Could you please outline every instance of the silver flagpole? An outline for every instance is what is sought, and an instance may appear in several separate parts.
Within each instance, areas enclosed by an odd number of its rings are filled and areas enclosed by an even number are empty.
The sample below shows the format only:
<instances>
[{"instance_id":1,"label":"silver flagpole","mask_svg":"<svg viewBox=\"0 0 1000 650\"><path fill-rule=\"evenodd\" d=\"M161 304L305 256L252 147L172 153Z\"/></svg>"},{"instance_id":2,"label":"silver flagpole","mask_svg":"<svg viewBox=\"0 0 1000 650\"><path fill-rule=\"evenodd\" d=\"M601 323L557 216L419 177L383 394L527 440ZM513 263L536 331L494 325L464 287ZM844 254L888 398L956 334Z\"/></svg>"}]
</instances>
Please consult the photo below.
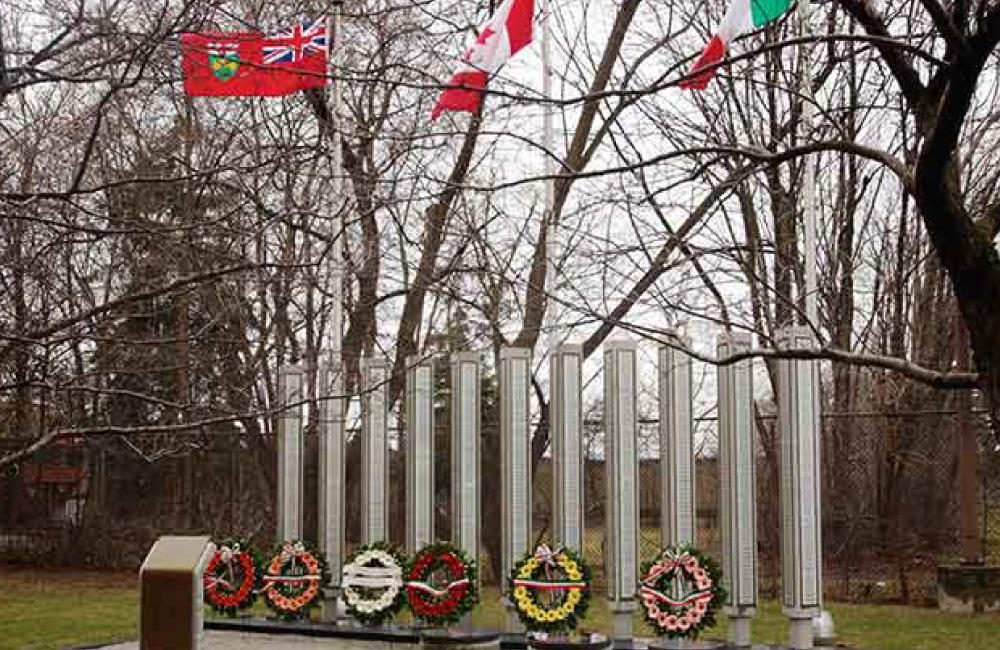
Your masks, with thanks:
<instances>
[{"instance_id":1,"label":"silver flagpole","mask_svg":"<svg viewBox=\"0 0 1000 650\"><path fill-rule=\"evenodd\" d=\"M326 275L330 280L331 311L326 353L322 403L320 417L318 502L319 506L319 548L326 556L331 572L330 591L324 601L323 619L332 620L338 616L338 599L344 553L346 516L344 496L345 470L344 412L342 358L343 320L343 194L340 123L342 96L341 84L334 77L341 64L341 20L342 2L335 0L327 22L328 76L330 85L330 138L331 200L332 212L328 234L331 244L325 259Z\"/></svg>"},{"instance_id":2,"label":"silver flagpole","mask_svg":"<svg viewBox=\"0 0 1000 650\"><path fill-rule=\"evenodd\" d=\"M816 212L816 190L815 165L808 155L801 159L804 166L802 180L803 217L804 239L804 293L805 313L810 325L818 328L817 289ZM815 118L815 105L812 91L811 48L810 43L804 43L802 50L801 96L803 100L803 132L808 135L812 134ZM800 28L803 38L812 36L810 21L811 8L809 0L803 0L798 3Z\"/></svg>"},{"instance_id":3,"label":"silver flagpole","mask_svg":"<svg viewBox=\"0 0 1000 650\"><path fill-rule=\"evenodd\" d=\"M547 346L550 356L561 340L558 295L558 286L556 260L558 254L559 232L554 213L554 179L548 177L545 181L545 208L544 213L548 228L548 235L546 241L546 288L549 295L545 317L547 333ZM552 106L546 101L552 98L552 77L549 17L551 6L550 0L542 0L542 22L541 26L542 36L541 50L542 66L542 93L544 98L542 143L544 150L544 160L543 173L547 176L552 176L556 170L551 154L554 144L554 136Z\"/></svg>"},{"instance_id":4,"label":"silver flagpole","mask_svg":"<svg viewBox=\"0 0 1000 650\"><path fill-rule=\"evenodd\" d=\"M547 346L549 358L549 414L553 475L553 542L582 553L584 541L584 459L581 426L583 420L581 395L583 360L583 350L580 344L563 343L567 332L561 321L565 311L560 303L560 286L556 262L563 242L554 210L554 181L551 177L556 169L554 154L555 141L553 123L553 106L546 101L543 110L543 127L542 142L545 156L544 173L551 178L545 179L545 213L549 230L546 245L548 307L546 311ZM552 99L551 0L542 0L542 87L545 100Z\"/></svg>"},{"instance_id":5,"label":"silver flagpole","mask_svg":"<svg viewBox=\"0 0 1000 650\"><path fill-rule=\"evenodd\" d=\"M783 594L783 609L790 622L789 646L797 650L812 649L815 635L830 641L833 635L832 617L822 609L823 576L820 459L822 450L821 395L818 361L783 361L779 363L778 401L780 406L779 423L782 444ZM817 258L817 194L815 161L806 155L802 160L803 168L801 193L803 204L804 281L801 290L808 327L799 329L791 325L778 333L779 345L794 347L817 344L814 330L818 327ZM802 119L803 135L813 137L816 111L812 88L811 45L807 40L801 48L800 93L803 103ZM801 0L798 5L800 35L807 39L812 36L810 0Z\"/></svg>"}]
</instances>

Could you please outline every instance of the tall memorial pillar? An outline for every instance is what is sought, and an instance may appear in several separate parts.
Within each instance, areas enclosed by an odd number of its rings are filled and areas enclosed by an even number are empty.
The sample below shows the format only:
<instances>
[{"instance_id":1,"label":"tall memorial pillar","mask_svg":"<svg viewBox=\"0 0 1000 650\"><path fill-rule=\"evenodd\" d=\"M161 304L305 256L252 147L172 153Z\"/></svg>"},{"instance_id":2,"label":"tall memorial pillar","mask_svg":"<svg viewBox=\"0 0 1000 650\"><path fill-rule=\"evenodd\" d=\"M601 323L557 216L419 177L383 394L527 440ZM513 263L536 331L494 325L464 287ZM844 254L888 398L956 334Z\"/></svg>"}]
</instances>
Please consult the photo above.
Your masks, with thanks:
<instances>
[{"instance_id":1,"label":"tall memorial pillar","mask_svg":"<svg viewBox=\"0 0 1000 650\"><path fill-rule=\"evenodd\" d=\"M388 367L385 359L364 357L361 361L362 389L362 468L363 472L362 497L362 543L386 541L388 537L387 465L388 457L387 432L387 383Z\"/></svg>"},{"instance_id":2,"label":"tall memorial pillar","mask_svg":"<svg viewBox=\"0 0 1000 650\"><path fill-rule=\"evenodd\" d=\"M681 349L688 343L672 333L668 337L668 344L659 347L658 356L659 415L662 542L664 546L694 545L696 536L696 505L692 402L692 358Z\"/></svg>"},{"instance_id":3,"label":"tall memorial pillar","mask_svg":"<svg viewBox=\"0 0 1000 650\"><path fill-rule=\"evenodd\" d=\"M720 507L723 576L728 582L728 594L724 610L731 620L729 642L736 647L750 646L750 619L756 614L757 598L757 551L756 544L754 423L752 375L752 364L749 359L718 367ZM751 349L751 338L747 333L718 336L717 353L720 359Z\"/></svg>"},{"instance_id":4,"label":"tall memorial pillar","mask_svg":"<svg viewBox=\"0 0 1000 650\"><path fill-rule=\"evenodd\" d=\"M343 400L339 394L342 389L342 382L338 382L335 374L340 371L329 363L322 367L320 380L324 399L319 403L318 414L319 457L318 472L318 538L319 549L327 559L331 577L329 586L335 593L340 584L344 554L346 514L345 507L345 453ZM331 620L336 616L334 598L326 598L324 602L324 620Z\"/></svg>"},{"instance_id":5,"label":"tall memorial pillar","mask_svg":"<svg viewBox=\"0 0 1000 650\"><path fill-rule=\"evenodd\" d=\"M790 647L797 650L813 648L812 619L820 614L822 603L822 565L820 483L821 477L820 454L821 449L820 392L819 370L817 361L789 359L778 361L779 393L778 398L781 453L782 553L783 610L790 620ZM788 327L778 333L778 349L814 347L815 343L810 330L804 327Z\"/></svg>"},{"instance_id":6,"label":"tall memorial pillar","mask_svg":"<svg viewBox=\"0 0 1000 650\"><path fill-rule=\"evenodd\" d=\"M302 383L302 367L295 365L286 365L279 369L278 382L278 393L282 410L278 417L278 489L277 512L277 539L279 543L285 540L300 539L302 535L303 459L302 402L303 398Z\"/></svg>"},{"instance_id":7,"label":"tall memorial pillar","mask_svg":"<svg viewBox=\"0 0 1000 650\"><path fill-rule=\"evenodd\" d=\"M478 563L480 559L480 454L479 450L480 430L480 358L478 353L468 351L451 354L451 451L452 541Z\"/></svg>"},{"instance_id":8,"label":"tall memorial pillar","mask_svg":"<svg viewBox=\"0 0 1000 650\"><path fill-rule=\"evenodd\" d=\"M503 550L501 579L505 582L513 567L531 547L531 446L529 420L530 416L529 388L531 369L531 354L528 348L501 348L500 353L500 405L501 409L500 430L501 443L502 521ZM509 602L505 600L507 608L507 630L511 632L523 631L523 627Z\"/></svg>"},{"instance_id":9,"label":"tall memorial pillar","mask_svg":"<svg viewBox=\"0 0 1000 650\"><path fill-rule=\"evenodd\" d=\"M406 545L408 553L415 554L419 549L435 540L434 531L434 406L433 402L434 380L433 359L414 354L406 359L407 372L406 391Z\"/></svg>"},{"instance_id":10,"label":"tall memorial pillar","mask_svg":"<svg viewBox=\"0 0 1000 650\"><path fill-rule=\"evenodd\" d=\"M613 617L613 639L630 639L632 635L631 614L637 609L636 598L638 574L638 526L639 514L637 446L637 343L630 340L615 340L604 345L604 404L606 499L605 570L608 600Z\"/></svg>"},{"instance_id":11,"label":"tall memorial pillar","mask_svg":"<svg viewBox=\"0 0 1000 650\"><path fill-rule=\"evenodd\" d=\"M582 430L583 417L581 396L583 353L582 344L562 344L552 351L550 362L550 394L549 413L552 433L554 540L557 546L563 546L582 553L584 542L584 460Z\"/></svg>"}]
</instances>

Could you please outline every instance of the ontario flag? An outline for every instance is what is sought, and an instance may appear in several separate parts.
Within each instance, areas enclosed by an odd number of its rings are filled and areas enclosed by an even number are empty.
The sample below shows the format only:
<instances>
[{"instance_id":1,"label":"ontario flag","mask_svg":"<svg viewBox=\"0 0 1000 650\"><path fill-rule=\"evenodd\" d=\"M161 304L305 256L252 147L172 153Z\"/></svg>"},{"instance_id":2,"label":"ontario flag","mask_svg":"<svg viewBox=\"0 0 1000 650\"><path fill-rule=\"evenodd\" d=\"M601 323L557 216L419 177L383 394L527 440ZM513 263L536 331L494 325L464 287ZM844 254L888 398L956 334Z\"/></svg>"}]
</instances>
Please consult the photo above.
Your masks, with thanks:
<instances>
[{"instance_id":1,"label":"ontario flag","mask_svg":"<svg viewBox=\"0 0 1000 650\"><path fill-rule=\"evenodd\" d=\"M309 88L325 86L327 79L328 40L326 21L324 16L310 23L297 24L291 29L267 35L255 32L227 33L186 33L181 36L182 65L185 93L191 96L282 96Z\"/></svg>"},{"instance_id":2,"label":"ontario flag","mask_svg":"<svg viewBox=\"0 0 1000 650\"><path fill-rule=\"evenodd\" d=\"M691 75L702 69L718 63L724 59L730 43L741 34L760 28L776 20L788 10L792 0L731 0L731 3L716 33L692 68ZM680 84L683 89L704 90L715 74L716 67L691 77Z\"/></svg>"},{"instance_id":3,"label":"ontario flag","mask_svg":"<svg viewBox=\"0 0 1000 650\"><path fill-rule=\"evenodd\" d=\"M482 28L478 37L462 55L460 65L447 84L431 113L431 121L436 120L443 111L457 111L476 112L482 103L482 92L486 87L489 77L497 72L507 60L533 40L534 0L505 0L494 15Z\"/></svg>"}]
</instances>

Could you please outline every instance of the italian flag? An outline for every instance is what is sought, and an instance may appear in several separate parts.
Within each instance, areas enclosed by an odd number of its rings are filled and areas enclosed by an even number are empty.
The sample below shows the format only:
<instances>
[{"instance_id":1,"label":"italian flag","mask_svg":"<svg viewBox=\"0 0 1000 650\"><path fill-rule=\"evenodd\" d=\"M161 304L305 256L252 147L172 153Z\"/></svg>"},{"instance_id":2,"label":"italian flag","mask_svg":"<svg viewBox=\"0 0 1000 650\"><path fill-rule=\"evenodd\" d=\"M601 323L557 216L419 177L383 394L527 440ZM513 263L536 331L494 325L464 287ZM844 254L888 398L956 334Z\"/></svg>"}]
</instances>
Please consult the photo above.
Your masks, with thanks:
<instances>
[{"instance_id":1,"label":"italian flag","mask_svg":"<svg viewBox=\"0 0 1000 650\"><path fill-rule=\"evenodd\" d=\"M729 44L741 34L760 28L774 21L786 12L791 4L791 0L731 0L731 3L716 33L692 68L691 73L693 74L704 68L720 62L725 57ZM687 89L703 90L714 76L716 68L695 75L681 83L681 87Z\"/></svg>"}]
</instances>

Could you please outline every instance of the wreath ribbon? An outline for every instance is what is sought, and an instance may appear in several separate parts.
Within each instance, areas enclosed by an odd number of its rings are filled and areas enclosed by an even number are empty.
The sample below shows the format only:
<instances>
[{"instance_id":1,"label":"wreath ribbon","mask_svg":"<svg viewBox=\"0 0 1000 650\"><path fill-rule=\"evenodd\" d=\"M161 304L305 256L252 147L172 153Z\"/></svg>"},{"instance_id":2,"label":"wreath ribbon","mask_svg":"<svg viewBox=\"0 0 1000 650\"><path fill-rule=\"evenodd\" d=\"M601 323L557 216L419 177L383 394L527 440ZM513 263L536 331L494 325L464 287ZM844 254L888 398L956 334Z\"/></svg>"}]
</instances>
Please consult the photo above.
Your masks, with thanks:
<instances>
[{"instance_id":1,"label":"wreath ribbon","mask_svg":"<svg viewBox=\"0 0 1000 650\"><path fill-rule=\"evenodd\" d=\"M446 595L452 590L456 588L470 583L468 577L448 583L443 589L435 588L423 582L417 581L409 581L404 585L409 588L414 588L425 593L431 594L435 597L441 597Z\"/></svg>"},{"instance_id":2,"label":"wreath ribbon","mask_svg":"<svg viewBox=\"0 0 1000 650\"><path fill-rule=\"evenodd\" d=\"M515 579L513 582L515 586L522 586L530 588L549 591L550 590L574 590L583 589L587 586L585 582L581 581L545 581L526 579Z\"/></svg>"},{"instance_id":3,"label":"wreath ribbon","mask_svg":"<svg viewBox=\"0 0 1000 650\"><path fill-rule=\"evenodd\" d=\"M664 552L662 561L651 568L647 577L643 582L645 584L654 584L657 579L665 573L674 572L685 565L691 560L697 560L688 553L684 553L678 556L676 556L668 552Z\"/></svg>"},{"instance_id":4,"label":"wreath ribbon","mask_svg":"<svg viewBox=\"0 0 1000 650\"><path fill-rule=\"evenodd\" d=\"M220 562L228 564L234 559L234 556L240 553L240 545L236 542L232 547L224 545L220 547L219 552Z\"/></svg>"},{"instance_id":5,"label":"wreath ribbon","mask_svg":"<svg viewBox=\"0 0 1000 650\"><path fill-rule=\"evenodd\" d=\"M232 573L232 562L236 556L240 553L240 545L237 543L232 546L223 545L218 548L218 553L219 563L226 564ZM234 588L231 583L220 576L205 576L203 579L204 588L211 588L218 584L222 584L225 588Z\"/></svg>"},{"instance_id":6,"label":"wreath ribbon","mask_svg":"<svg viewBox=\"0 0 1000 650\"><path fill-rule=\"evenodd\" d=\"M369 588L388 588L396 585L402 578L402 567L386 567L382 566L372 567L349 565L343 569L343 582L345 586Z\"/></svg>"},{"instance_id":7,"label":"wreath ribbon","mask_svg":"<svg viewBox=\"0 0 1000 650\"><path fill-rule=\"evenodd\" d=\"M546 544L541 544L535 549L534 559L544 566L555 568L556 566L556 557L561 553L561 549L552 549Z\"/></svg>"},{"instance_id":8,"label":"wreath ribbon","mask_svg":"<svg viewBox=\"0 0 1000 650\"><path fill-rule=\"evenodd\" d=\"M297 556L305 553L305 547L302 542L290 543L286 542L283 546L280 555L280 560L282 564L291 560Z\"/></svg>"},{"instance_id":9,"label":"wreath ribbon","mask_svg":"<svg viewBox=\"0 0 1000 650\"><path fill-rule=\"evenodd\" d=\"M677 600L659 591L644 585L640 590L643 596L649 596L657 600L673 607L684 607L699 602L709 602L713 597L711 591L703 591L692 594L680 600Z\"/></svg>"},{"instance_id":10,"label":"wreath ribbon","mask_svg":"<svg viewBox=\"0 0 1000 650\"><path fill-rule=\"evenodd\" d=\"M268 574L263 577L263 581L269 584L267 588L274 583L292 583L307 582L315 580L319 580L323 577L318 574L310 574L298 576L288 576L272 575Z\"/></svg>"}]
</instances>

